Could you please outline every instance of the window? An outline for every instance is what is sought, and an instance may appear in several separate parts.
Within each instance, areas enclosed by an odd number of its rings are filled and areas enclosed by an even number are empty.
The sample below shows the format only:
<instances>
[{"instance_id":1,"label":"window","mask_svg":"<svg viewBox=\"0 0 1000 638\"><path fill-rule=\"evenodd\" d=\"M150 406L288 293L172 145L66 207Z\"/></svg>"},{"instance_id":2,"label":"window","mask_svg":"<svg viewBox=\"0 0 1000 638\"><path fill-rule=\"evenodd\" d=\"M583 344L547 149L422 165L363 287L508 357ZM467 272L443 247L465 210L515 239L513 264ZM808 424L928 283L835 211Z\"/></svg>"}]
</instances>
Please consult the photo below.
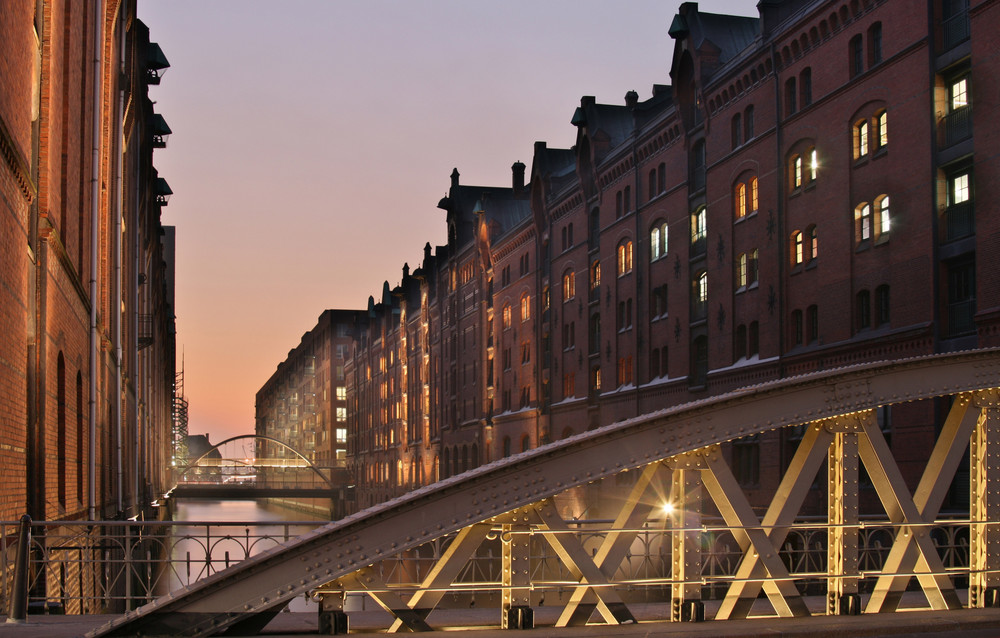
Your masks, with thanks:
<instances>
[{"instance_id":1,"label":"window","mask_svg":"<svg viewBox=\"0 0 1000 638\"><path fill-rule=\"evenodd\" d=\"M870 294L868 290L862 290L857 293L856 298L856 322L857 330L863 330L871 327L871 313Z\"/></svg>"},{"instance_id":2,"label":"window","mask_svg":"<svg viewBox=\"0 0 1000 638\"><path fill-rule=\"evenodd\" d=\"M746 253L739 253L736 263L736 276L737 288L738 290L745 289L748 283L748 257Z\"/></svg>"},{"instance_id":3,"label":"window","mask_svg":"<svg viewBox=\"0 0 1000 638\"><path fill-rule=\"evenodd\" d=\"M803 183L802 164L802 157L799 155L794 155L790 161L790 182L793 189L801 188Z\"/></svg>"},{"instance_id":4,"label":"window","mask_svg":"<svg viewBox=\"0 0 1000 638\"><path fill-rule=\"evenodd\" d=\"M668 284L663 284L653 288L652 294L651 315L651 319L655 320L668 314L668 309L667 305L668 299Z\"/></svg>"},{"instance_id":5,"label":"window","mask_svg":"<svg viewBox=\"0 0 1000 638\"><path fill-rule=\"evenodd\" d=\"M947 275L948 322L947 336L952 337L975 333L976 327L974 318L976 311L975 281L975 264L973 259L967 258L948 264Z\"/></svg>"},{"instance_id":6,"label":"window","mask_svg":"<svg viewBox=\"0 0 1000 638\"><path fill-rule=\"evenodd\" d=\"M520 304L520 316L522 323L530 319L530 299L529 294L525 293L521 295Z\"/></svg>"},{"instance_id":7,"label":"window","mask_svg":"<svg viewBox=\"0 0 1000 638\"><path fill-rule=\"evenodd\" d=\"M632 328L632 314L633 306L632 299L630 298L626 300L620 301L618 305L618 327L619 331L624 331Z\"/></svg>"},{"instance_id":8,"label":"window","mask_svg":"<svg viewBox=\"0 0 1000 638\"><path fill-rule=\"evenodd\" d=\"M691 232L692 254L700 254L705 252L707 241L707 216L705 207L702 207L691 215Z\"/></svg>"},{"instance_id":9,"label":"window","mask_svg":"<svg viewBox=\"0 0 1000 638\"><path fill-rule=\"evenodd\" d=\"M882 45L882 24L878 22L869 27L868 33L869 61L869 66L874 66L882 62L883 58Z\"/></svg>"},{"instance_id":10,"label":"window","mask_svg":"<svg viewBox=\"0 0 1000 638\"><path fill-rule=\"evenodd\" d=\"M815 224L807 228L806 234L809 244L809 259L812 260L818 258L818 234Z\"/></svg>"},{"instance_id":11,"label":"window","mask_svg":"<svg viewBox=\"0 0 1000 638\"><path fill-rule=\"evenodd\" d=\"M737 327L734 338L734 359L738 361L746 358L747 336L747 330L745 325L742 324Z\"/></svg>"},{"instance_id":12,"label":"window","mask_svg":"<svg viewBox=\"0 0 1000 638\"><path fill-rule=\"evenodd\" d=\"M591 368L590 381L590 388L592 392L599 392L601 388L601 371L600 366L595 366Z\"/></svg>"},{"instance_id":13,"label":"window","mask_svg":"<svg viewBox=\"0 0 1000 638\"><path fill-rule=\"evenodd\" d=\"M802 311L797 309L793 311L791 316L792 344L794 346L802 345L803 341L803 334L804 330L803 315Z\"/></svg>"},{"instance_id":14,"label":"window","mask_svg":"<svg viewBox=\"0 0 1000 638\"><path fill-rule=\"evenodd\" d=\"M748 358L759 354L759 325L757 321L752 321L749 327L747 341Z\"/></svg>"},{"instance_id":15,"label":"window","mask_svg":"<svg viewBox=\"0 0 1000 638\"><path fill-rule=\"evenodd\" d=\"M656 170L652 168L649 172L648 185L648 200L654 199L657 193L656 186Z\"/></svg>"},{"instance_id":16,"label":"window","mask_svg":"<svg viewBox=\"0 0 1000 638\"><path fill-rule=\"evenodd\" d=\"M815 305L811 305L807 308L806 317L807 342L812 343L818 340L818 307Z\"/></svg>"},{"instance_id":17,"label":"window","mask_svg":"<svg viewBox=\"0 0 1000 638\"><path fill-rule=\"evenodd\" d=\"M949 89L950 96L949 101L950 110L953 111L969 106L968 80L967 76L952 82Z\"/></svg>"},{"instance_id":18,"label":"window","mask_svg":"<svg viewBox=\"0 0 1000 638\"><path fill-rule=\"evenodd\" d=\"M707 272L703 270L696 273L692 282L693 287L692 294L692 320L698 320L705 319L707 315Z\"/></svg>"},{"instance_id":19,"label":"window","mask_svg":"<svg viewBox=\"0 0 1000 638\"><path fill-rule=\"evenodd\" d=\"M512 313L510 304L505 304L502 310L502 329L506 330L510 328L511 324Z\"/></svg>"},{"instance_id":20,"label":"window","mask_svg":"<svg viewBox=\"0 0 1000 638\"><path fill-rule=\"evenodd\" d=\"M799 79L800 103L802 108L809 106L812 102L812 92L811 69L810 67L806 67L800 74Z\"/></svg>"},{"instance_id":21,"label":"window","mask_svg":"<svg viewBox=\"0 0 1000 638\"><path fill-rule=\"evenodd\" d=\"M856 242L859 243L869 240L871 237L871 209L869 203L863 203L855 208L855 226Z\"/></svg>"},{"instance_id":22,"label":"window","mask_svg":"<svg viewBox=\"0 0 1000 638\"><path fill-rule=\"evenodd\" d=\"M804 261L804 252L803 235L801 231L793 231L791 238L791 243L790 250L793 265L801 265Z\"/></svg>"},{"instance_id":23,"label":"window","mask_svg":"<svg viewBox=\"0 0 1000 638\"><path fill-rule=\"evenodd\" d=\"M347 398L346 387L342 386L336 386L336 399L340 401L345 401Z\"/></svg>"},{"instance_id":24,"label":"window","mask_svg":"<svg viewBox=\"0 0 1000 638\"><path fill-rule=\"evenodd\" d=\"M860 75L864 70L864 60L863 41L862 37L859 33L850 40L849 49L850 71L851 78Z\"/></svg>"},{"instance_id":25,"label":"window","mask_svg":"<svg viewBox=\"0 0 1000 638\"><path fill-rule=\"evenodd\" d=\"M734 149L740 146L744 141L742 129L742 113L738 113L733 116L731 124L731 128L732 148Z\"/></svg>"},{"instance_id":26,"label":"window","mask_svg":"<svg viewBox=\"0 0 1000 638\"><path fill-rule=\"evenodd\" d=\"M863 158L868 155L869 145L869 124L867 119L863 119L855 124L854 131L854 156L855 160Z\"/></svg>"},{"instance_id":27,"label":"window","mask_svg":"<svg viewBox=\"0 0 1000 638\"><path fill-rule=\"evenodd\" d=\"M601 320L599 312L591 315L589 330L589 353L594 354L599 353L600 348L601 326Z\"/></svg>"},{"instance_id":28,"label":"window","mask_svg":"<svg viewBox=\"0 0 1000 638\"><path fill-rule=\"evenodd\" d=\"M660 163L657 168L658 187L660 192L662 193L666 191L666 186L665 163Z\"/></svg>"},{"instance_id":29,"label":"window","mask_svg":"<svg viewBox=\"0 0 1000 638\"><path fill-rule=\"evenodd\" d=\"M571 270L567 270L563 276L563 302L567 301L575 297L575 272Z\"/></svg>"},{"instance_id":30,"label":"window","mask_svg":"<svg viewBox=\"0 0 1000 638\"><path fill-rule=\"evenodd\" d=\"M949 190L950 199L949 204L951 205L964 203L970 201L969 173L964 173L952 177L950 181L951 183Z\"/></svg>"},{"instance_id":31,"label":"window","mask_svg":"<svg viewBox=\"0 0 1000 638\"><path fill-rule=\"evenodd\" d=\"M691 171L692 169L691 179L692 183L690 189L692 193L701 191L705 188L706 178L706 149L704 140L700 140L694 144L692 151Z\"/></svg>"},{"instance_id":32,"label":"window","mask_svg":"<svg viewBox=\"0 0 1000 638\"><path fill-rule=\"evenodd\" d=\"M631 384L633 380L633 372L632 359L631 355L626 357L619 358L618 367L618 385L621 386Z\"/></svg>"},{"instance_id":33,"label":"window","mask_svg":"<svg viewBox=\"0 0 1000 638\"><path fill-rule=\"evenodd\" d=\"M566 399L573 397L575 394L575 373L570 372L563 375L563 398Z\"/></svg>"},{"instance_id":34,"label":"window","mask_svg":"<svg viewBox=\"0 0 1000 638\"><path fill-rule=\"evenodd\" d=\"M530 342L526 341L521 343L521 361L522 365L530 362L531 358L531 346Z\"/></svg>"},{"instance_id":35,"label":"window","mask_svg":"<svg viewBox=\"0 0 1000 638\"><path fill-rule=\"evenodd\" d=\"M624 213L623 198L623 194L621 190L616 193L616 218L621 218Z\"/></svg>"},{"instance_id":36,"label":"window","mask_svg":"<svg viewBox=\"0 0 1000 638\"><path fill-rule=\"evenodd\" d=\"M336 422L347 422L347 407L336 407Z\"/></svg>"},{"instance_id":37,"label":"window","mask_svg":"<svg viewBox=\"0 0 1000 638\"><path fill-rule=\"evenodd\" d=\"M754 136L754 109L753 105L750 105L745 109L743 118L744 126L744 141L747 142L751 140Z\"/></svg>"},{"instance_id":38,"label":"window","mask_svg":"<svg viewBox=\"0 0 1000 638\"><path fill-rule=\"evenodd\" d=\"M889 286L884 284L877 287L875 293L875 316L877 325L887 325L890 321L890 301Z\"/></svg>"},{"instance_id":39,"label":"window","mask_svg":"<svg viewBox=\"0 0 1000 638\"><path fill-rule=\"evenodd\" d=\"M651 261L656 261L666 256L668 252L668 226L666 222L661 220L656 223L650 232Z\"/></svg>"},{"instance_id":40,"label":"window","mask_svg":"<svg viewBox=\"0 0 1000 638\"><path fill-rule=\"evenodd\" d=\"M633 267L633 245L631 240L624 240L618 247L618 275L622 276L631 272Z\"/></svg>"},{"instance_id":41,"label":"window","mask_svg":"<svg viewBox=\"0 0 1000 638\"><path fill-rule=\"evenodd\" d=\"M748 258L747 274L748 286L752 286L758 282L758 250L755 249L749 253Z\"/></svg>"},{"instance_id":42,"label":"window","mask_svg":"<svg viewBox=\"0 0 1000 638\"><path fill-rule=\"evenodd\" d=\"M750 203L749 208L751 215L757 212L759 208L758 189L758 180L756 175L749 180L749 189Z\"/></svg>"},{"instance_id":43,"label":"window","mask_svg":"<svg viewBox=\"0 0 1000 638\"><path fill-rule=\"evenodd\" d=\"M785 87L785 113L786 117L796 113L797 109L796 92L796 77L791 77L786 80Z\"/></svg>"},{"instance_id":44,"label":"window","mask_svg":"<svg viewBox=\"0 0 1000 638\"><path fill-rule=\"evenodd\" d=\"M814 181L817 179L818 171L818 156L816 148L812 147L808 149L809 165L809 177L810 181Z\"/></svg>"},{"instance_id":45,"label":"window","mask_svg":"<svg viewBox=\"0 0 1000 638\"><path fill-rule=\"evenodd\" d=\"M875 200L875 205L876 221L874 229L878 238L882 238L888 235L890 228L889 195L882 195Z\"/></svg>"},{"instance_id":46,"label":"window","mask_svg":"<svg viewBox=\"0 0 1000 638\"><path fill-rule=\"evenodd\" d=\"M878 150L880 150L887 146L888 141L887 128L887 111L881 110L875 117L875 133L873 137Z\"/></svg>"},{"instance_id":47,"label":"window","mask_svg":"<svg viewBox=\"0 0 1000 638\"><path fill-rule=\"evenodd\" d=\"M746 193L747 189L745 183L738 183L736 189L735 197L736 209L736 218L740 219L746 216L747 212L747 200Z\"/></svg>"},{"instance_id":48,"label":"window","mask_svg":"<svg viewBox=\"0 0 1000 638\"><path fill-rule=\"evenodd\" d=\"M568 350L575 347L575 322L570 322L563 325L562 329L563 349Z\"/></svg>"}]
</instances>

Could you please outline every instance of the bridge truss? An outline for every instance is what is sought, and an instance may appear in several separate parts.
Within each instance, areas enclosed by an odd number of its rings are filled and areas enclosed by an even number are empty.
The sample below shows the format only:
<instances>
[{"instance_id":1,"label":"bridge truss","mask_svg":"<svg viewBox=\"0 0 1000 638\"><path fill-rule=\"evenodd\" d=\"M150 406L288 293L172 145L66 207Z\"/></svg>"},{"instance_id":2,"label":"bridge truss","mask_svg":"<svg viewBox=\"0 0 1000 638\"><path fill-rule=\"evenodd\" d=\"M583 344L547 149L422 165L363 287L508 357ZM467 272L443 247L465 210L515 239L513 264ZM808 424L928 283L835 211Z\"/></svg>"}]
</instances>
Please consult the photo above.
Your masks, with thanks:
<instances>
[{"instance_id":1,"label":"bridge truss","mask_svg":"<svg viewBox=\"0 0 1000 638\"><path fill-rule=\"evenodd\" d=\"M484 541L500 542L500 623L507 628L531 626L533 589L532 538L548 547L569 578L557 584L567 592L558 626L588 623L595 614L607 624L634 622L624 594L625 584L615 578L638 535L645 532L665 497L656 485L665 485L673 510L662 531L671 567L656 583L669 589L673 621L701 618L707 512L716 511L743 554L735 573L725 579L726 592L714 618L745 618L762 590L777 616L810 615L796 581L806 577L826 583L826 614L893 611L914 576L931 609L961 608L956 578L968 579L968 605L977 607L997 605L1000 569L1000 351L979 351L858 365L759 385L606 426L454 476L328 525L116 619L93 635L212 635L233 627L245 632L263 625L293 597L315 591L331 593L324 603L335 625L347 626L337 603L342 592L365 591L396 616L391 630L429 630L428 615L456 585L458 577ZM799 447L762 517L755 512L720 451L722 444L755 434L792 426L805 426ZM951 396L951 407L917 488L911 493L874 416L880 406ZM586 545L557 510L553 500L559 493L627 471L638 474L610 527ZM781 547L799 523L801 506L825 463L827 470L826 561L822 573L794 574L780 556ZM858 538L869 524L859 518L859 475L863 466L887 515L880 524L893 529L891 546L877 570L861 567ZM377 565L450 535L455 535L412 591L391 587ZM970 555L960 570L945 565L931 537L934 526L961 524L968 532ZM961 522L939 520L941 505L968 450L970 517ZM862 609L859 585L865 577L876 581Z\"/></svg>"}]
</instances>

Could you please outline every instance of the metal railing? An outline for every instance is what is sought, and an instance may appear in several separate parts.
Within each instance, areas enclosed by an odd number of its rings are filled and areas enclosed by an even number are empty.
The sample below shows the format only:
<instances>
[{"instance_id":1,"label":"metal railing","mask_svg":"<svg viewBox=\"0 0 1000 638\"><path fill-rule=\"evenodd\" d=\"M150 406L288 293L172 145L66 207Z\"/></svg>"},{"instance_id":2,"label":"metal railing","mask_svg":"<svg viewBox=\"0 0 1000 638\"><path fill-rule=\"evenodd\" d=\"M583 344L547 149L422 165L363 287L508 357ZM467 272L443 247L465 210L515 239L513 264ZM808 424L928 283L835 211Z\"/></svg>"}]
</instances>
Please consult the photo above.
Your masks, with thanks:
<instances>
[{"instance_id":1,"label":"metal railing","mask_svg":"<svg viewBox=\"0 0 1000 638\"><path fill-rule=\"evenodd\" d=\"M317 521L193 522L99 522L57 521L33 523L29 567L28 604L57 613L120 613L195 582L323 524ZM648 602L669 600L672 586L670 533L681 532L658 520L650 520L637 531L630 550L614 575L613 584L625 601ZM807 520L792 526L779 552L783 563L803 594L818 595L826 592L828 526L821 521ZM501 536L498 530L484 542L450 587L445 604L488 604L502 593ZM698 579L705 599L720 598L735 578L743 553L731 529L716 521L697 528L702 537L702 572ZM538 602L564 600L576 585L576 578L543 537L548 531L530 530L532 598ZM377 566L383 584L404 595L416 592L455 536L447 536L383 561ZM884 564L899 528L885 521L870 520L859 524L859 566L861 591L869 590ZM964 585L969 564L969 528L967 520L934 522L931 535L947 574L956 580L956 586ZM0 522L1 565L0 596L5 610L13 594L18 522ZM587 553L596 552L612 528L611 520L568 521Z\"/></svg>"}]
</instances>

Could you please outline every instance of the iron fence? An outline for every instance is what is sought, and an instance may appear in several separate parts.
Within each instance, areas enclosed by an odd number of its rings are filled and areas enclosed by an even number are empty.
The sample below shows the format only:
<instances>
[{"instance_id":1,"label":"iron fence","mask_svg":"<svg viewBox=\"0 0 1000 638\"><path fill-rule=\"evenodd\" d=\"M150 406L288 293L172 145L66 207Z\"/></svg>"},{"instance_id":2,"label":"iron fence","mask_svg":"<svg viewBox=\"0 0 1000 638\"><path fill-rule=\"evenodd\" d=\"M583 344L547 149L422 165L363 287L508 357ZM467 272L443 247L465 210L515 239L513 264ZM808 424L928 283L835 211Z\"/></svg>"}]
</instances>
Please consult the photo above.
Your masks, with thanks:
<instances>
[{"instance_id":1,"label":"iron fence","mask_svg":"<svg viewBox=\"0 0 1000 638\"><path fill-rule=\"evenodd\" d=\"M58 521L33 523L29 568L29 605L56 613L120 613L194 582L321 525L317 521L179 522L92 522ZM672 584L670 535L672 531L665 521L650 520L636 532L629 551L611 580L625 601L668 601ZM779 552L783 563L803 594L824 594L826 589L828 525L819 521L802 521L790 527ZM700 582L705 599L720 598L734 579L744 554L731 528L716 522L707 522L696 530L701 534L702 566ZM502 538L498 530L486 540L449 588L449 598L455 604L487 603L502 592ZM455 535L440 538L382 561L377 565L383 584L405 596L417 590ZM548 531L530 530L532 604L543 604L546 596L562 600L578 581L544 538ZM931 536L947 572L962 587L969 567L969 526L966 520L946 520L933 523ZM887 522L871 520L860 523L858 560L862 591L880 573L899 528ZM12 593L18 522L0 522L1 599L6 610ZM612 520L570 521L571 530L588 553L594 555L612 530Z\"/></svg>"}]
</instances>

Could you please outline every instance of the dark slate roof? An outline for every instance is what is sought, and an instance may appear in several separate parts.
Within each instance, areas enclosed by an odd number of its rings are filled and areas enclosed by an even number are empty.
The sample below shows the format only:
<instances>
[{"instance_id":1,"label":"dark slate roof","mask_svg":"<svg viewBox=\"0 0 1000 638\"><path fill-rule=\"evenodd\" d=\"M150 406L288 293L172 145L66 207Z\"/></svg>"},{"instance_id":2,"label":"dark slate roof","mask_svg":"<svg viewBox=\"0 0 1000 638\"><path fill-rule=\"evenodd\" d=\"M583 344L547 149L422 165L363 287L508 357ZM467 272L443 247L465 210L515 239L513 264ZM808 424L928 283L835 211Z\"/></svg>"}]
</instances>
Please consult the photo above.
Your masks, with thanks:
<instances>
[{"instance_id":1,"label":"dark slate roof","mask_svg":"<svg viewBox=\"0 0 1000 638\"><path fill-rule=\"evenodd\" d=\"M502 235L519 226L532 215L528 199L516 199L512 197L504 198L487 197L476 202L484 212L488 224L492 227L496 224L498 235Z\"/></svg>"},{"instance_id":2,"label":"dark slate roof","mask_svg":"<svg viewBox=\"0 0 1000 638\"><path fill-rule=\"evenodd\" d=\"M694 48L701 48L706 41L710 42L720 49L720 63L724 64L735 57L754 42L760 32L759 18L708 13L695 10L676 16L670 28L671 35L676 37L685 33L692 33Z\"/></svg>"}]
</instances>

